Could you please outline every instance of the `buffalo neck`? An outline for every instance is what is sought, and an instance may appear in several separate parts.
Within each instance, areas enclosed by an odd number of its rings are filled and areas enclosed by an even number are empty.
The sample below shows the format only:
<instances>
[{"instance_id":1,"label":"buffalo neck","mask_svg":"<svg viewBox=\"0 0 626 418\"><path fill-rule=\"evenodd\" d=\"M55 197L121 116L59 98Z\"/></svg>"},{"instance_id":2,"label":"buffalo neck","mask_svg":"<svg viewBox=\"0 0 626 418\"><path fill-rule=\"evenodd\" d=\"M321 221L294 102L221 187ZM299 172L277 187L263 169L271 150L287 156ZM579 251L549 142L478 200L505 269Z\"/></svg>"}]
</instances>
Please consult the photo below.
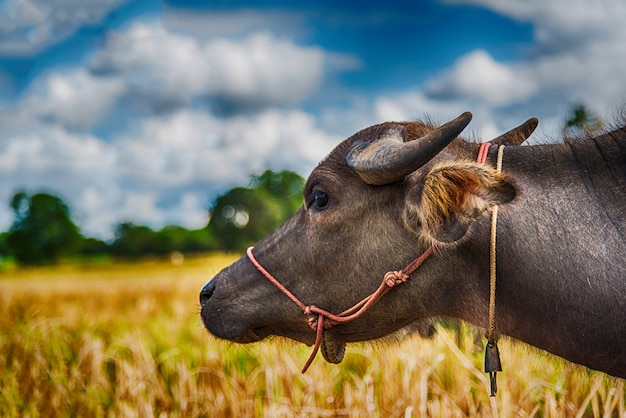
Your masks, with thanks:
<instances>
[{"instance_id":1,"label":"buffalo neck","mask_svg":"<svg viewBox=\"0 0 626 418\"><path fill-rule=\"evenodd\" d=\"M623 136L609 135L573 143L535 146L512 146L505 149L503 170L515 180L518 194L514 201L500 208L497 248L497 327L501 333L514 337L578 363L585 363L618 376L626 377L626 324L624 320L626 300L623 296L626 285L626 142ZM458 254L467 274L472 276L467 285L468 299L449 314L481 326L486 326L488 295L488 245L489 223L487 215L478 222L471 238L459 246ZM496 154L492 150L488 160L493 162Z\"/></svg>"}]
</instances>

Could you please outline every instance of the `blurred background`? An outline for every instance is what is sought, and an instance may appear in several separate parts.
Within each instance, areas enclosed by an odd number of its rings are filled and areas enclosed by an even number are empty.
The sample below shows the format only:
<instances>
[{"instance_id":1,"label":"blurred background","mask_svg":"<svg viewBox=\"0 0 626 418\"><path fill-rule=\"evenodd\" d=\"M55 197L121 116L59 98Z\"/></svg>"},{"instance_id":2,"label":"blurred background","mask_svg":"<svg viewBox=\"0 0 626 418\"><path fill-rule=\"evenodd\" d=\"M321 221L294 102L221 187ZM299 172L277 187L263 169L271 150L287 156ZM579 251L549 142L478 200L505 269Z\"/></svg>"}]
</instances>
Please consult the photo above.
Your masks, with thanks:
<instances>
[{"instance_id":1,"label":"blurred background","mask_svg":"<svg viewBox=\"0 0 626 418\"><path fill-rule=\"evenodd\" d=\"M47 262L76 253L142 254L215 249L239 250L263 236L299 206L302 179L342 139L367 126L387 120L407 120L427 117L441 123L469 109L475 116L467 132L471 138L486 140L536 115L541 125L532 142L560 135L568 123L597 127L616 119L626 96L626 3L620 0L515 0L337 1L51 0L0 0L0 232L0 253L16 258L20 245L28 247L25 263ZM40 242L41 258L33 254L35 242ZM228 237L244 234L243 238L228 243ZM248 208L258 207L255 219ZM59 228L41 232L53 224Z\"/></svg>"},{"instance_id":2,"label":"blurred background","mask_svg":"<svg viewBox=\"0 0 626 418\"><path fill-rule=\"evenodd\" d=\"M305 376L299 372L310 352L306 346L272 340L239 346L210 337L198 319L198 290L217 272L238 258L244 249L273 230L301 205L304 178L338 142L365 127L385 121L429 118L438 124L469 110L475 115L465 137L484 141L536 115L541 125L529 142L548 141L603 129L619 122L626 95L626 3L622 0L426 0L422 1L148 0L0 0L0 417L137 416L343 416L626 416L625 381L577 369L567 362L504 338L499 344L506 370L499 379L498 399L488 397L489 384L483 372L483 349L475 344L480 333L465 324L446 321L428 341L406 330L395 337L400 343L351 344L341 365L328 365L318 359Z\"/></svg>"}]
</instances>

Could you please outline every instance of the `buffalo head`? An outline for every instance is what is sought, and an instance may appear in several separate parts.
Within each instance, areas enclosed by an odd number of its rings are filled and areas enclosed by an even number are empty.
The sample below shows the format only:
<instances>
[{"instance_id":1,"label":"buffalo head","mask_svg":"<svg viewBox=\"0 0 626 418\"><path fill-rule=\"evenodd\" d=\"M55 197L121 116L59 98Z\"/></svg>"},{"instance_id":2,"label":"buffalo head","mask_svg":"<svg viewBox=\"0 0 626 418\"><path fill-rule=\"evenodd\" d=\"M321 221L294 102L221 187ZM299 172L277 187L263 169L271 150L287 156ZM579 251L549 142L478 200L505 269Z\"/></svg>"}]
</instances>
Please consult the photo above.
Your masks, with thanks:
<instances>
[{"instance_id":1,"label":"buffalo head","mask_svg":"<svg viewBox=\"0 0 626 418\"><path fill-rule=\"evenodd\" d=\"M465 259L441 256L466 241L473 224L488 208L511 201L516 196L516 188L507 176L486 165L473 162L473 145L456 138L471 120L471 113L464 113L452 121L438 127L419 122L396 122L379 124L360 131L337 146L311 173L304 188L304 204L286 223L255 246L254 253L258 261L304 303L317 306L331 312L342 312L375 290L386 271L402 268L434 242L440 250L424 264L402 288L392 290L364 315L350 324L336 326L326 332L322 350L326 359L333 362L341 361L345 343L383 337L421 318L443 315L455 316L456 312L465 308L463 300L454 297L467 284L461 277L469 270ZM283 336L311 345L315 337L302 310L260 274L248 258L244 257L223 270L205 285L200 294L201 318L206 328L218 337L242 343L254 342L271 335ZM519 141L519 136L529 135L527 123L515 139L509 139L510 132L492 142Z\"/></svg>"}]
</instances>

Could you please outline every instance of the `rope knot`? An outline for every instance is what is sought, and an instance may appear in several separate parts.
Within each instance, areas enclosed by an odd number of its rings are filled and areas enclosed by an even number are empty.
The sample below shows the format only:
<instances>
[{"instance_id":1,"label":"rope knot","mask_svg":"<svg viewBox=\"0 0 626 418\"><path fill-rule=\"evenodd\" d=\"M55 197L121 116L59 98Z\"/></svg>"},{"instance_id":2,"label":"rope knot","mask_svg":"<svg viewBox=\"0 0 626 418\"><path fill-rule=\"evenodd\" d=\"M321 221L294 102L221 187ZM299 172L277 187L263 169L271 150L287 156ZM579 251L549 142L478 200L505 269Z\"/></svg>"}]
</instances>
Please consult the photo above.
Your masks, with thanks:
<instances>
[{"instance_id":1,"label":"rope knot","mask_svg":"<svg viewBox=\"0 0 626 418\"><path fill-rule=\"evenodd\" d=\"M308 324L312 330L317 331L318 327L318 322L320 318L322 318L323 324L323 329L330 329L333 325L332 321L328 318L327 318L322 314L315 314L311 312L310 307L306 308L305 312L308 316Z\"/></svg>"},{"instance_id":2,"label":"rope knot","mask_svg":"<svg viewBox=\"0 0 626 418\"><path fill-rule=\"evenodd\" d=\"M399 284L404 283L409 277L409 275L408 275L402 271L388 271L384 276L384 280L387 286L391 288L392 287Z\"/></svg>"}]
</instances>

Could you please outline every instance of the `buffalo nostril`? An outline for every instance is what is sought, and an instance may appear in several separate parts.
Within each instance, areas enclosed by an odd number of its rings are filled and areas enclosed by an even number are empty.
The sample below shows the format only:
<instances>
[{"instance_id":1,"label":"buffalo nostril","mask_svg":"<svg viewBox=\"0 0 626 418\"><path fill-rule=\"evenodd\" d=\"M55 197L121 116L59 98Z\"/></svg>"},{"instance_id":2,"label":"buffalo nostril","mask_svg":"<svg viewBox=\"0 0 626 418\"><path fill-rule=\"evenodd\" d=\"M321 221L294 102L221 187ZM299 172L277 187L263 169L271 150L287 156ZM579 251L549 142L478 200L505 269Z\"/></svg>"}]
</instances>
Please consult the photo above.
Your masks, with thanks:
<instances>
[{"instance_id":1,"label":"buffalo nostril","mask_svg":"<svg viewBox=\"0 0 626 418\"><path fill-rule=\"evenodd\" d=\"M200 301L200 307L202 308L212 296L215 290L215 285L213 281L209 281L201 290L199 297Z\"/></svg>"}]
</instances>

